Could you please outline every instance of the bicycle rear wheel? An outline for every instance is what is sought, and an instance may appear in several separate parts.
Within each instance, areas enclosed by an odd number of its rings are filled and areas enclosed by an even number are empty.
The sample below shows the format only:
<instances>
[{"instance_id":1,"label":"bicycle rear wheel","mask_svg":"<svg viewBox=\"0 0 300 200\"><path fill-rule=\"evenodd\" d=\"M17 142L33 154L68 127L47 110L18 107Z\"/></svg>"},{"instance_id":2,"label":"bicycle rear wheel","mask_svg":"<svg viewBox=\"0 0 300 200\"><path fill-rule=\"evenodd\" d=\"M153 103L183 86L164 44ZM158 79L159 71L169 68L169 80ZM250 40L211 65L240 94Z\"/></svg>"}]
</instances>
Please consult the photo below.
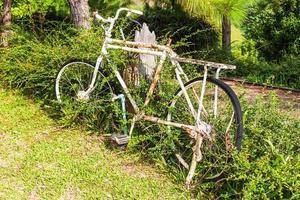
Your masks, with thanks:
<instances>
[{"instance_id":1,"label":"bicycle rear wheel","mask_svg":"<svg viewBox=\"0 0 300 200\"><path fill-rule=\"evenodd\" d=\"M203 102L203 108L200 115L202 120L211 128L210 134L211 136L211 140L205 139L201 146L202 158L201 162L197 167L195 173L196 175L200 176L200 179L216 179L222 175L227 169L230 158L230 153L235 148L240 151L243 131L242 118L242 113L239 101L233 90L225 83L217 79L208 77L205 88L205 92ZM174 140L175 152L177 159L172 161L178 163L180 160L180 168L184 167L188 169L191 167L187 165L192 162L193 153L192 149L196 141L192 138L183 130L170 127L171 134L174 134ZM167 118L168 121L171 121L194 126L196 123L195 117L192 115L181 88L176 92L174 100L171 103ZM185 88L193 106L197 113L201 90L203 83L203 78L196 78L185 84ZM215 101L215 91L218 90L218 101Z\"/></svg>"}]
</instances>

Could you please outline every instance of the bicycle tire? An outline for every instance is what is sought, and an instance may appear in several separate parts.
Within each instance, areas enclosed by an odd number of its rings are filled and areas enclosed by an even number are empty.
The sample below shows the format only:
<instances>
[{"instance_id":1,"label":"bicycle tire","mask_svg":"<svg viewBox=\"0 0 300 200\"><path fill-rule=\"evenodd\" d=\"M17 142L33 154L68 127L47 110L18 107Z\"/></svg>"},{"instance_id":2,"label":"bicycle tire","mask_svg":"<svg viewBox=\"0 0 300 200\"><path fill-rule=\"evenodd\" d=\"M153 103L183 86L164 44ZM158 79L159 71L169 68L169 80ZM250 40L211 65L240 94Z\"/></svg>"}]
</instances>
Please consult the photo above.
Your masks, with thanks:
<instances>
[{"instance_id":1,"label":"bicycle tire","mask_svg":"<svg viewBox=\"0 0 300 200\"><path fill-rule=\"evenodd\" d=\"M232 140L234 136L234 144L233 144L238 151L240 151L241 147L243 131L242 110L238 98L233 90L225 83L220 80L211 77L207 77L207 82L206 86L211 85L213 90L218 85L218 90L222 90L222 94L226 97L228 101L231 105L233 111L232 116L234 116L234 134L232 131L233 136L226 136L223 138L225 142L223 143L227 143L228 137ZM179 112L176 108L176 104L181 107L180 101L184 98L183 92L180 87L175 94L174 100L170 104L170 108L168 112L167 120L182 123L187 123L194 126L195 124L187 122L186 117L183 121L180 117L185 117L191 115L190 110L180 109ZM190 148L193 146L188 144L193 140L182 130L175 130L170 127L169 130L175 131L174 148L176 155L180 154L184 148ZM225 170L221 169L213 173L208 172L205 168L205 166L201 166L201 162L197 167L196 174L200 174L201 179L212 180L217 180L223 174ZM188 93L192 90L190 89L199 84L200 87L197 89L201 89L201 84L203 80L203 77L198 77L186 83L184 86ZM202 146L203 158L202 162L209 167L209 163L206 163L205 159L208 158L212 161L216 158L211 158L210 155L206 156L208 148ZM211 95L210 91L206 87L206 92L204 96L203 107L209 106L205 104L212 101L208 100ZM187 163L191 162L192 152L191 148L187 154L180 158L185 159L184 162ZM226 155L228 158L224 158L226 162L219 163L226 165L230 160L230 155ZM217 125L213 124L212 128L216 129ZM221 148L227 145L225 144L220 144ZM174 112L177 117L171 117ZM212 145L207 142L202 145ZM178 163L178 159L174 160L173 161ZM223 153L227 154L226 149ZM206 117L207 120L212 118ZM214 171L213 166L210 166ZM188 141L181 141L185 139ZM185 116L184 112L187 111ZM192 116L190 119L193 120ZM219 156L217 155L211 155L214 156ZM215 120L216 123L219 122ZM219 91L219 95L221 94ZM208 113L208 111L204 111Z\"/></svg>"}]
</instances>

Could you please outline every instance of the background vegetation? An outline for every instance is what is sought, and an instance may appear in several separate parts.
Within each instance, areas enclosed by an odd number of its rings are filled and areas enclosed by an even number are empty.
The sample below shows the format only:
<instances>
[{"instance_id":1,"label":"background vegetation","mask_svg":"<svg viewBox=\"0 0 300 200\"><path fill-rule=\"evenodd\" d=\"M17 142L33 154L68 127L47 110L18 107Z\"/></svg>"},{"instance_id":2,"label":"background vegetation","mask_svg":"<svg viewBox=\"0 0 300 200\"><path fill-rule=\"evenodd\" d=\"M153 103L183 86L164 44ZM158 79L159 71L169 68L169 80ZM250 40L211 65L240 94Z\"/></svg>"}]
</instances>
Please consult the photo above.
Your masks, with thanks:
<instances>
[{"instance_id":1,"label":"background vegetation","mask_svg":"<svg viewBox=\"0 0 300 200\"><path fill-rule=\"evenodd\" d=\"M300 88L300 74L299 43L300 15L299 2L295 0L281 0L277 1L261 0L251 6L247 13L244 21L238 27L246 39L239 43L235 42L233 37L231 53L225 53L221 46L221 36L220 28L206 19L205 15L193 16L185 12L176 1L157 1L155 6L144 6L145 16L139 19L147 22L152 30L156 32L159 41L165 43L170 36L173 40L173 47L183 55L235 64L238 66L237 70L224 75L244 78L251 81L295 88ZM63 0L57 1L19 1L15 0L12 7L13 21L11 28L13 32L8 39L9 47L0 49L0 81L3 86L9 88L17 88L24 94L33 99L54 118L66 124L83 123L95 130L102 126L101 133L105 133L103 126L107 122L99 120L99 115L86 115L78 119L74 113L60 113L54 97L54 81L60 65L75 55L79 58L83 58L93 60L97 57L104 32L96 26L89 30L79 30L74 27L67 2ZM299 199L300 178L298 173L300 169L299 154L300 125L299 121L283 113L279 108L279 102L276 96L271 94L267 101L258 97L254 102L249 103L246 99L242 99L242 106L244 114L245 133L242 151L234 156L235 161L231 167L231 171L226 178L216 183L202 183L195 181L195 188L192 192L194 196L201 198L248 199ZM151 162L152 161L174 179L182 183L185 174L169 163L165 156L170 150L170 138L162 139L162 132L153 133L149 136L140 133L135 136L129 150L138 151ZM91 9L99 9L106 16L112 15L119 6L131 6L130 2L116 0L112 1L89 1ZM187 68L192 75L199 71L193 68ZM158 112L160 108L154 108L153 112ZM115 55L116 60L122 57ZM126 64L122 59L120 63Z\"/></svg>"},{"instance_id":2,"label":"background vegetation","mask_svg":"<svg viewBox=\"0 0 300 200\"><path fill-rule=\"evenodd\" d=\"M262 56L269 61L274 60L279 60L286 56L299 56L300 42L300 35L296 33L298 33L300 29L300 5L299 1L295 0L289 0L285 1L260 1L256 4L251 7L248 12L247 17L244 22L243 26L245 33L245 38L255 41L255 47L258 51L260 56Z\"/></svg>"}]
</instances>

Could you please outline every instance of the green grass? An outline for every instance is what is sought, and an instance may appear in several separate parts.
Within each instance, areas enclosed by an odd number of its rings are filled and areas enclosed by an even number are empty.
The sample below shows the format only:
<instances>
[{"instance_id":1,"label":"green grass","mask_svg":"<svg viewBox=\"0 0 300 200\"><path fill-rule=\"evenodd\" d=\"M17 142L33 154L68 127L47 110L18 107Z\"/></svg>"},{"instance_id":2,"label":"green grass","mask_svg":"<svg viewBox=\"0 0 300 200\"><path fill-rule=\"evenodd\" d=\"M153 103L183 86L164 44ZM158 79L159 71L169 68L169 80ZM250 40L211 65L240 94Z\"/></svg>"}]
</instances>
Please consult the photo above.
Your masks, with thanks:
<instances>
[{"instance_id":1,"label":"green grass","mask_svg":"<svg viewBox=\"0 0 300 200\"><path fill-rule=\"evenodd\" d=\"M182 190L183 186L172 182L167 177L160 173L153 167L148 164L144 164L140 162L138 156L130 154L124 151L112 150L107 149L100 137L93 135L79 128L67 129L62 129L50 119L39 108L27 99L15 93L0 89L0 195L0 199L185 199L189 198L187 193Z\"/></svg>"}]
</instances>

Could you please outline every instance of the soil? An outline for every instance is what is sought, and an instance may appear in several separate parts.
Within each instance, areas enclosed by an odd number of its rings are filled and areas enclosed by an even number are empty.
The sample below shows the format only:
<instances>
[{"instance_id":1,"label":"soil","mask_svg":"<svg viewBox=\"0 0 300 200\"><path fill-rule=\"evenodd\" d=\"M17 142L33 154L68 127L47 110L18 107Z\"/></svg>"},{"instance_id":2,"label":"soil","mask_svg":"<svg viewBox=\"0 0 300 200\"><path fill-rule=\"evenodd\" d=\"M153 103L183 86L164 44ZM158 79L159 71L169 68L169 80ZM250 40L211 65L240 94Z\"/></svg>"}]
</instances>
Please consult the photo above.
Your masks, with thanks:
<instances>
[{"instance_id":1,"label":"soil","mask_svg":"<svg viewBox=\"0 0 300 200\"><path fill-rule=\"evenodd\" d=\"M239 97L244 96L251 102L253 102L258 95L260 95L266 100L267 100L270 93L273 92L278 96L280 103L280 109L282 109L282 111L288 111L291 115L293 117L300 120L300 90L289 89L287 88L273 87L265 85L254 84L252 83L244 82L240 80L222 80L227 84L232 87Z\"/></svg>"}]
</instances>

